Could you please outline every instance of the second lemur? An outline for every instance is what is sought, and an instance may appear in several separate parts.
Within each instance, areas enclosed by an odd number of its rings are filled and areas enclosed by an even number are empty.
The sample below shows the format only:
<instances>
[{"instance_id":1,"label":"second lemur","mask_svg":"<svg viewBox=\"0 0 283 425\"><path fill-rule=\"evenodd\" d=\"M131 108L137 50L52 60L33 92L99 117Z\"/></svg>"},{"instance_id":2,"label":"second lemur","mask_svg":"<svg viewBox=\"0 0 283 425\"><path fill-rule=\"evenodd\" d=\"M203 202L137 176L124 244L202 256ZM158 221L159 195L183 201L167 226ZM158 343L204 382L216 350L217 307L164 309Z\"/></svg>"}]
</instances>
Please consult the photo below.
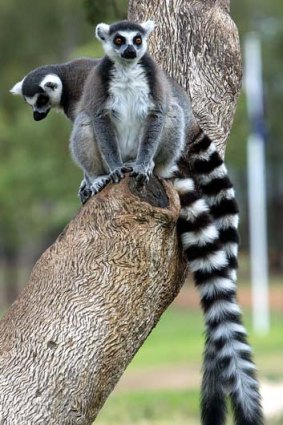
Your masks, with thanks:
<instances>
[{"instance_id":1,"label":"second lemur","mask_svg":"<svg viewBox=\"0 0 283 425\"><path fill-rule=\"evenodd\" d=\"M84 84L91 70L99 63L99 59L81 58L60 64L53 64L41 66L30 71L22 80L18 82L11 88L10 93L14 95L22 96L27 104L31 106L34 120L41 121L47 117L52 108L63 111L68 118L73 122L75 118L78 104L81 97Z\"/></svg>"}]
</instances>

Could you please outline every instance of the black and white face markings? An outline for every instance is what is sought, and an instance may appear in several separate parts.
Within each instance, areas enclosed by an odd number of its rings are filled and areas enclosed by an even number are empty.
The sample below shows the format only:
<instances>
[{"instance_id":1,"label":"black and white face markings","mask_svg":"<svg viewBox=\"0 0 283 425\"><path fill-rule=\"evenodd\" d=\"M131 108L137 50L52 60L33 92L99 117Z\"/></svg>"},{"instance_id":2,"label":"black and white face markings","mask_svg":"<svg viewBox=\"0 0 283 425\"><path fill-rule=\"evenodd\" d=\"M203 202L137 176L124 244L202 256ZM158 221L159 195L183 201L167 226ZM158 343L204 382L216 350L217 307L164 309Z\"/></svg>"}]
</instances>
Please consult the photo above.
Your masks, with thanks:
<instances>
[{"instance_id":1,"label":"black and white face markings","mask_svg":"<svg viewBox=\"0 0 283 425\"><path fill-rule=\"evenodd\" d=\"M34 120L39 121L45 118L48 114L52 107L59 107L60 105L63 87L62 81L58 75L49 73L43 76L40 68L34 71L29 74L21 81L14 85L10 92L15 95L21 95L28 104L32 107Z\"/></svg>"},{"instance_id":2,"label":"black and white face markings","mask_svg":"<svg viewBox=\"0 0 283 425\"><path fill-rule=\"evenodd\" d=\"M224 425L226 417L226 395L230 396L236 425L263 425L263 418L256 372L241 315L236 296L236 276L238 241L238 209L232 185L223 162L211 140L201 132L188 149L188 161L190 162L193 179L182 176L173 183L180 196L181 210L178 225L178 233L181 237L184 251L194 276L195 284L200 294L202 308L204 312L206 336L203 371L202 396L202 425Z\"/></svg>"},{"instance_id":3,"label":"black and white face markings","mask_svg":"<svg viewBox=\"0 0 283 425\"><path fill-rule=\"evenodd\" d=\"M32 107L33 113L33 117L35 121L39 121L47 117L48 114L51 109L51 106L49 96L43 91L45 90L39 90L42 88L38 88L38 93L31 97L29 96L24 96L25 101Z\"/></svg>"},{"instance_id":4,"label":"black and white face markings","mask_svg":"<svg viewBox=\"0 0 283 425\"><path fill-rule=\"evenodd\" d=\"M109 25L102 23L97 26L96 31L96 36L102 43L107 56L116 63L121 61L124 65L127 62L137 62L142 57L143 57L147 50L147 38L154 28L154 21L148 21L142 24L137 24L126 21L123 21L118 23Z\"/></svg>"}]
</instances>

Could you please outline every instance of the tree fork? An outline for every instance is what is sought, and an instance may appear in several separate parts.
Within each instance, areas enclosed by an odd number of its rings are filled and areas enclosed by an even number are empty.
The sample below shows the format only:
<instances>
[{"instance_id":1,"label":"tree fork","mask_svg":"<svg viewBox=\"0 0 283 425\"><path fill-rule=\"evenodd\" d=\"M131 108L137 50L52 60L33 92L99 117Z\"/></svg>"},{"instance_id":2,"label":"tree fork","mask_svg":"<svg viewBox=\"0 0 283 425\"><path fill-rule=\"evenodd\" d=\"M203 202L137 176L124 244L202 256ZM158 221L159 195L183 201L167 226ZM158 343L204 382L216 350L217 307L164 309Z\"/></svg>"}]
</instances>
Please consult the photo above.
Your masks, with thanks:
<instances>
[{"instance_id":1,"label":"tree fork","mask_svg":"<svg viewBox=\"0 0 283 425\"><path fill-rule=\"evenodd\" d=\"M151 178L149 185L143 189L137 186L134 179L128 177L118 185L109 185L100 193L89 200L54 243L39 259L25 288L0 323L0 424L12 425L45 424L91 424L128 364L156 324L163 312L173 300L184 282L186 269L176 233L176 223L179 212L178 197L170 183L161 182L155 178Z\"/></svg>"}]
</instances>

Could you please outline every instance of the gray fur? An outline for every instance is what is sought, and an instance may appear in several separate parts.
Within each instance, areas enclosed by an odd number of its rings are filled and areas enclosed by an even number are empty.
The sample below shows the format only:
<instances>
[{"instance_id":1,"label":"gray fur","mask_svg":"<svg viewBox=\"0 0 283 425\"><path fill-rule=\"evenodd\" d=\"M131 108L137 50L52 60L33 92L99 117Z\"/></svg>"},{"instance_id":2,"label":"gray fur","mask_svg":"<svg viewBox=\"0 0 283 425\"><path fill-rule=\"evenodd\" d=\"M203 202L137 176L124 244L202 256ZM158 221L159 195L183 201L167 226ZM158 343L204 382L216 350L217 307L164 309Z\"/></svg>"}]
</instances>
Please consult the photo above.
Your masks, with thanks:
<instances>
[{"instance_id":1,"label":"gray fur","mask_svg":"<svg viewBox=\"0 0 283 425\"><path fill-rule=\"evenodd\" d=\"M147 53L147 37L153 28L153 24L142 24L146 31L135 31L129 26L125 31L125 23L116 23L114 32L110 29L114 27L99 23L96 32L107 54L97 67L92 70L86 82L71 136L70 146L73 158L84 171L85 177L82 186L87 188L87 181L91 182L90 190L96 194L98 187L104 187L99 181L99 176L103 176L105 182L105 174L115 182L119 182L131 165L132 173L140 183L146 182L152 172L161 177L171 177L174 169L176 160L180 157L190 131L192 116L191 106L185 92L173 80L168 78ZM115 44L116 37L121 37L124 41L120 47ZM142 39L142 44L138 47L134 41L137 36Z\"/></svg>"},{"instance_id":2,"label":"gray fur","mask_svg":"<svg viewBox=\"0 0 283 425\"><path fill-rule=\"evenodd\" d=\"M66 63L41 66L29 72L20 82L16 83L10 91L13 95L21 95L32 108L34 119L39 120L46 118L49 112L53 107L63 111L68 118L72 121L75 119L77 106L81 97L83 86L91 70L99 63L99 59L81 58ZM46 99L46 103L40 106L40 97Z\"/></svg>"}]
</instances>

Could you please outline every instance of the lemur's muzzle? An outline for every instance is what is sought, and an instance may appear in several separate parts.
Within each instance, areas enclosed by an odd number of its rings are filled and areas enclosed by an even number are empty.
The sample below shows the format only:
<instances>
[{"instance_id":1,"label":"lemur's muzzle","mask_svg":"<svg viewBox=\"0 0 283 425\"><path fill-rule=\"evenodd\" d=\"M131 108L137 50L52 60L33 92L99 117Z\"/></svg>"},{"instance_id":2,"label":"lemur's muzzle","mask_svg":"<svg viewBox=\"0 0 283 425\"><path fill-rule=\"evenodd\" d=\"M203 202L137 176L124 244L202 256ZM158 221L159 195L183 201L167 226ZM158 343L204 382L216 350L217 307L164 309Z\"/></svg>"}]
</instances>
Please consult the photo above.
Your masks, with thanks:
<instances>
[{"instance_id":1,"label":"lemur's muzzle","mask_svg":"<svg viewBox=\"0 0 283 425\"><path fill-rule=\"evenodd\" d=\"M135 48L133 46L129 45L124 51L122 54L122 57L126 59L132 59L136 58L137 55L136 52Z\"/></svg>"},{"instance_id":2,"label":"lemur's muzzle","mask_svg":"<svg viewBox=\"0 0 283 425\"><path fill-rule=\"evenodd\" d=\"M49 111L49 108L48 110L44 112L34 111L33 113L33 117L35 121L39 121L43 119L48 115Z\"/></svg>"}]
</instances>

